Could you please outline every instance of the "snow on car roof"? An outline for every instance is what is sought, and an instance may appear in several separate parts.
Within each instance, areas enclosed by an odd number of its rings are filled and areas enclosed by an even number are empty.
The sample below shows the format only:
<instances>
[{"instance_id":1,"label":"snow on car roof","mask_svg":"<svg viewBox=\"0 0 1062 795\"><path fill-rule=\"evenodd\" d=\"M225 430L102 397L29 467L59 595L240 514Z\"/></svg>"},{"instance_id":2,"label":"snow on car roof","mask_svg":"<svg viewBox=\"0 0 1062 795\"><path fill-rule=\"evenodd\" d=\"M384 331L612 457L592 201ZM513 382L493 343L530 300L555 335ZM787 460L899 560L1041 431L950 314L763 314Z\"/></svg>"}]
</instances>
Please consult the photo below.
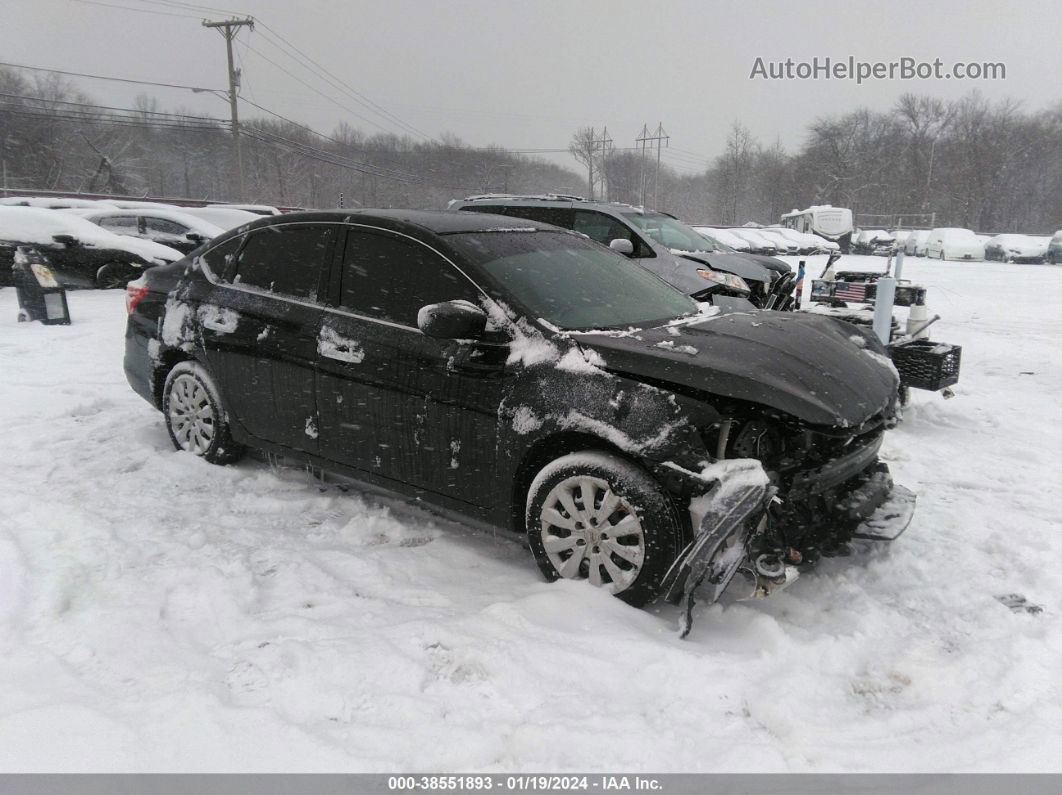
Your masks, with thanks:
<instances>
[{"instance_id":1,"label":"snow on car roof","mask_svg":"<svg viewBox=\"0 0 1062 795\"><path fill-rule=\"evenodd\" d=\"M15 196L0 199L0 205L11 206L21 206L44 209L89 208L101 208L113 207L117 205L105 200L96 200L56 197L23 197Z\"/></svg>"},{"instance_id":2,"label":"snow on car roof","mask_svg":"<svg viewBox=\"0 0 1062 795\"><path fill-rule=\"evenodd\" d=\"M200 217L181 210L173 210L165 207L153 208L115 208L111 209L79 210L73 211L82 216L94 222L105 218L135 215L168 220L185 225L195 232L211 238L215 237L223 233L225 229Z\"/></svg>"},{"instance_id":3,"label":"snow on car roof","mask_svg":"<svg viewBox=\"0 0 1062 795\"><path fill-rule=\"evenodd\" d=\"M54 235L70 235L86 247L124 251L134 254L151 263L173 262L179 259L184 255L174 249L151 241L117 235L81 217L64 211L20 206L0 206L0 239L19 243L43 245L55 245Z\"/></svg>"},{"instance_id":4,"label":"snow on car roof","mask_svg":"<svg viewBox=\"0 0 1062 795\"><path fill-rule=\"evenodd\" d=\"M182 211L205 220L222 228L226 231L270 216L265 216L244 210L219 206L211 206L209 207L194 207L184 208Z\"/></svg>"}]
</instances>

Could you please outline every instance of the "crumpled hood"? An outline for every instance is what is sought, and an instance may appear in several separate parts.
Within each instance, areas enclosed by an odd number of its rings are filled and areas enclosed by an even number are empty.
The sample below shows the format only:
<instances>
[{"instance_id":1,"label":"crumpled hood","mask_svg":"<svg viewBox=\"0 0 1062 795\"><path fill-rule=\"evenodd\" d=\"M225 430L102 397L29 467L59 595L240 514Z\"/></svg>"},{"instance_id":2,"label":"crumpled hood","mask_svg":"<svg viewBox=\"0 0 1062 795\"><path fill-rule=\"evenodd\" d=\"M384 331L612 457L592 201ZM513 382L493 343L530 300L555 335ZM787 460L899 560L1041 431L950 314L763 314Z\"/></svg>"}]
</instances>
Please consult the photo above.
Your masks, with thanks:
<instances>
[{"instance_id":1,"label":"crumpled hood","mask_svg":"<svg viewBox=\"0 0 1062 795\"><path fill-rule=\"evenodd\" d=\"M764 282L769 286L772 280L771 269L745 255L736 253L695 251L671 251L677 260L687 266L690 261L706 265L712 269L734 274L748 281Z\"/></svg>"},{"instance_id":2,"label":"crumpled hood","mask_svg":"<svg viewBox=\"0 0 1062 795\"><path fill-rule=\"evenodd\" d=\"M578 341L603 355L607 369L660 382L670 382L714 394L768 406L815 425L850 427L861 424L892 404L899 381L881 343L846 321L799 312L788 313L756 311L722 312L699 321L640 331L632 335L578 334Z\"/></svg>"}]
</instances>

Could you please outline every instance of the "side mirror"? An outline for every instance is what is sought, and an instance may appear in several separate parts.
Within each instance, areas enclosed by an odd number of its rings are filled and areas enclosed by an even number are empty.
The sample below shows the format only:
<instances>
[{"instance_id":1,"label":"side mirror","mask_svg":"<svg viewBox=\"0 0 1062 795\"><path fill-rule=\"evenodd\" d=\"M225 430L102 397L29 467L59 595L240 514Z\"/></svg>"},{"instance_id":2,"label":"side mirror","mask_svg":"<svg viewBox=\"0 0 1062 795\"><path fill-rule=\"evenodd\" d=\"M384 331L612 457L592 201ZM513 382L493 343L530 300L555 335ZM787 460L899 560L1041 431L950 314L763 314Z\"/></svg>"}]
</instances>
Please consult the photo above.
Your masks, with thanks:
<instances>
[{"instance_id":1,"label":"side mirror","mask_svg":"<svg viewBox=\"0 0 1062 795\"><path fill-rule=\"evenodd\" d=\"M198 244L200 244L206 241L206 238L202 235L192 232L188 232L185 237L189 241Z\"/></svg>"},{"instance_id":2,"label":"side mirror","mask_svg":"<svg viewBox=\"0 0 1062 795\"><path fill-rule=\"evenodd\" d=\"M610 240L609 248L625 256L632 256L634 253L634 248L633 244L630 240L621 238Z\"/></svg>"},{"instance_id":3,"label":"side mirror","mask_svg":"<svg viewBox=\"0 0 1062 795\"><path fill-rule=\"evenodd\" d=\"M480 337L486 328L487 316L482 309L467 301L457 300L423 306L418 313L417 326L427 336L440 339L474 339Z\"/></svg>"},{"instance_id":4,"label":"side mirror","mask_svg":"<svg viewBox=\"0 0 1062 795\"><path fill-rule=\"evenodd\" d=\"M78 245L78 239L72 235L66 234L58 234L53 236L54 241L68 247Z\"/></svg>"}]
</instances>

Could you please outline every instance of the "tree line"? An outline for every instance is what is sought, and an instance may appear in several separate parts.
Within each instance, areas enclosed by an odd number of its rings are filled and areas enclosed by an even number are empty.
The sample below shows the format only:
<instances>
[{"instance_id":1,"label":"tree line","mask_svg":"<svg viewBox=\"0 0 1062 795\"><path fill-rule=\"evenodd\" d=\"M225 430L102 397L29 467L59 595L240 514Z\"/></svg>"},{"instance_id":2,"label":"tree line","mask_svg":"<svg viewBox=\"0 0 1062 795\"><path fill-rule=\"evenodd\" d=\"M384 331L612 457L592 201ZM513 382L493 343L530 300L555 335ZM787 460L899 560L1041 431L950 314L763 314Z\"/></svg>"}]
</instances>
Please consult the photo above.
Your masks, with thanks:
<instances>
[{"instance_id":1,"label":"tree line","mask_svg":"<svg viewBox=\"0 0 1062 795\"><path fill-rule=\"evenodd\" d=\"M803 146L791 153L778 142L766 146L738 121L730 129L725 149L698 174L682 174L662 163L658 183L647 195L658 194L657 207L689 221L733 225L749 222L777 223L782 213L820 203L848 207L869 223L905 215L909 224L968 227L981 232L1051 232L1062 226L1062 102L1045 111L1027 112L1011 99L991 102L976 92L950 102L905 93L890 110L879 111L863 108L845 114L819 117L808 128ZM584 166L591 152L596 173L603 176L602 198L632 203L641 201L643 174L651 186L656 178L655 156L644 162L639 152L605 154L592 150L585 128L572 136L571 151Z\"/></svg>"},{"instance_id":2,"label":"tree line","mask_svg":"<svg viewBox=\"0 0 1062 795\"><path fill-rule=\"evenodd\" d=\"M577 192L583 188L581 175L543 159L514 154L497 147L474 148L449 133L429 141L388 134L368 135L344 122L326 137L295 121L263 115L240 121L245 194L237 197L231 129L227 120L205 117L181 108L165 112L156 99L142 94L130 109L111 109L98 105L69 81L57 75L28 79L15 69L0 67L0 157L7 196L29 189L247 202L314 208L345 207L444 207L449 199L490 192L539 193L556 190Z\"/></svg>"},{"instance_id":3,"label":"tree line","mask_svg":"<svg viewBox=\"0 0 1062 795\"><path fill-rule=\"evenodd\" d=\"M684 174L662 163L657 183L655 158L631 151L601 152L586 128L575 133L569 151L586 170L581 174L543 159L489 147L471 147L449 133L427 141L404 136L366 133L343 122L327 137L277 115L257 115L241 122L245 193L236 197L232 137L227 120L202 116L185 109L163 110L157 100L143 94L130 109L104 108L59 75L28 79L14 69L0 67L0 157L6 194L33 189L262 202L284 206L338 207L443 207L449 199L479 193L573 193L635 204L642 201L644 179L650 183L649 202L688 221L719 224L772 223L790 209L827 203L850 208L861 218L921 214L924 223L967 227L984 232L1049 232L1062 226L1062 102L1047 110L1027 111L1009 99L992 102L975 93L953 102L906 93L888 110L861 109L819 118L808 126L803 144L795 151L762 142L738 121L731 127L724 150L698 173Z\"/></svg>"}]
</instances>

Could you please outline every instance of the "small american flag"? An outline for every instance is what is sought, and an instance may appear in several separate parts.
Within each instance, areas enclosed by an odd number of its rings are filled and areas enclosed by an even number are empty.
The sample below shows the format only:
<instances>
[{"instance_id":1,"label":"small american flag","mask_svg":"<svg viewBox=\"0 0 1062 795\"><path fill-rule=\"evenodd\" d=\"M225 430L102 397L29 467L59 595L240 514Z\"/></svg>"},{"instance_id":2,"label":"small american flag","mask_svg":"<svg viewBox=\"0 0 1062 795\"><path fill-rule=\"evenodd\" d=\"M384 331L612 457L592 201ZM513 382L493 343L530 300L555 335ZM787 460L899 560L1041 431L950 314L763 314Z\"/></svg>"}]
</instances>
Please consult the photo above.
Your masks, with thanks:
<instances>
[{"instance_id":1,"label":"small american flag","mask_svg":"<svg viewBox=\"0 0 1062 795\"><path fill-rule=\"evenodd\" d=\"M866 301L866 285L861 283L837 282L834 291L834 297L840 299L854 301Z\"/></svg>"}]
</instances>

